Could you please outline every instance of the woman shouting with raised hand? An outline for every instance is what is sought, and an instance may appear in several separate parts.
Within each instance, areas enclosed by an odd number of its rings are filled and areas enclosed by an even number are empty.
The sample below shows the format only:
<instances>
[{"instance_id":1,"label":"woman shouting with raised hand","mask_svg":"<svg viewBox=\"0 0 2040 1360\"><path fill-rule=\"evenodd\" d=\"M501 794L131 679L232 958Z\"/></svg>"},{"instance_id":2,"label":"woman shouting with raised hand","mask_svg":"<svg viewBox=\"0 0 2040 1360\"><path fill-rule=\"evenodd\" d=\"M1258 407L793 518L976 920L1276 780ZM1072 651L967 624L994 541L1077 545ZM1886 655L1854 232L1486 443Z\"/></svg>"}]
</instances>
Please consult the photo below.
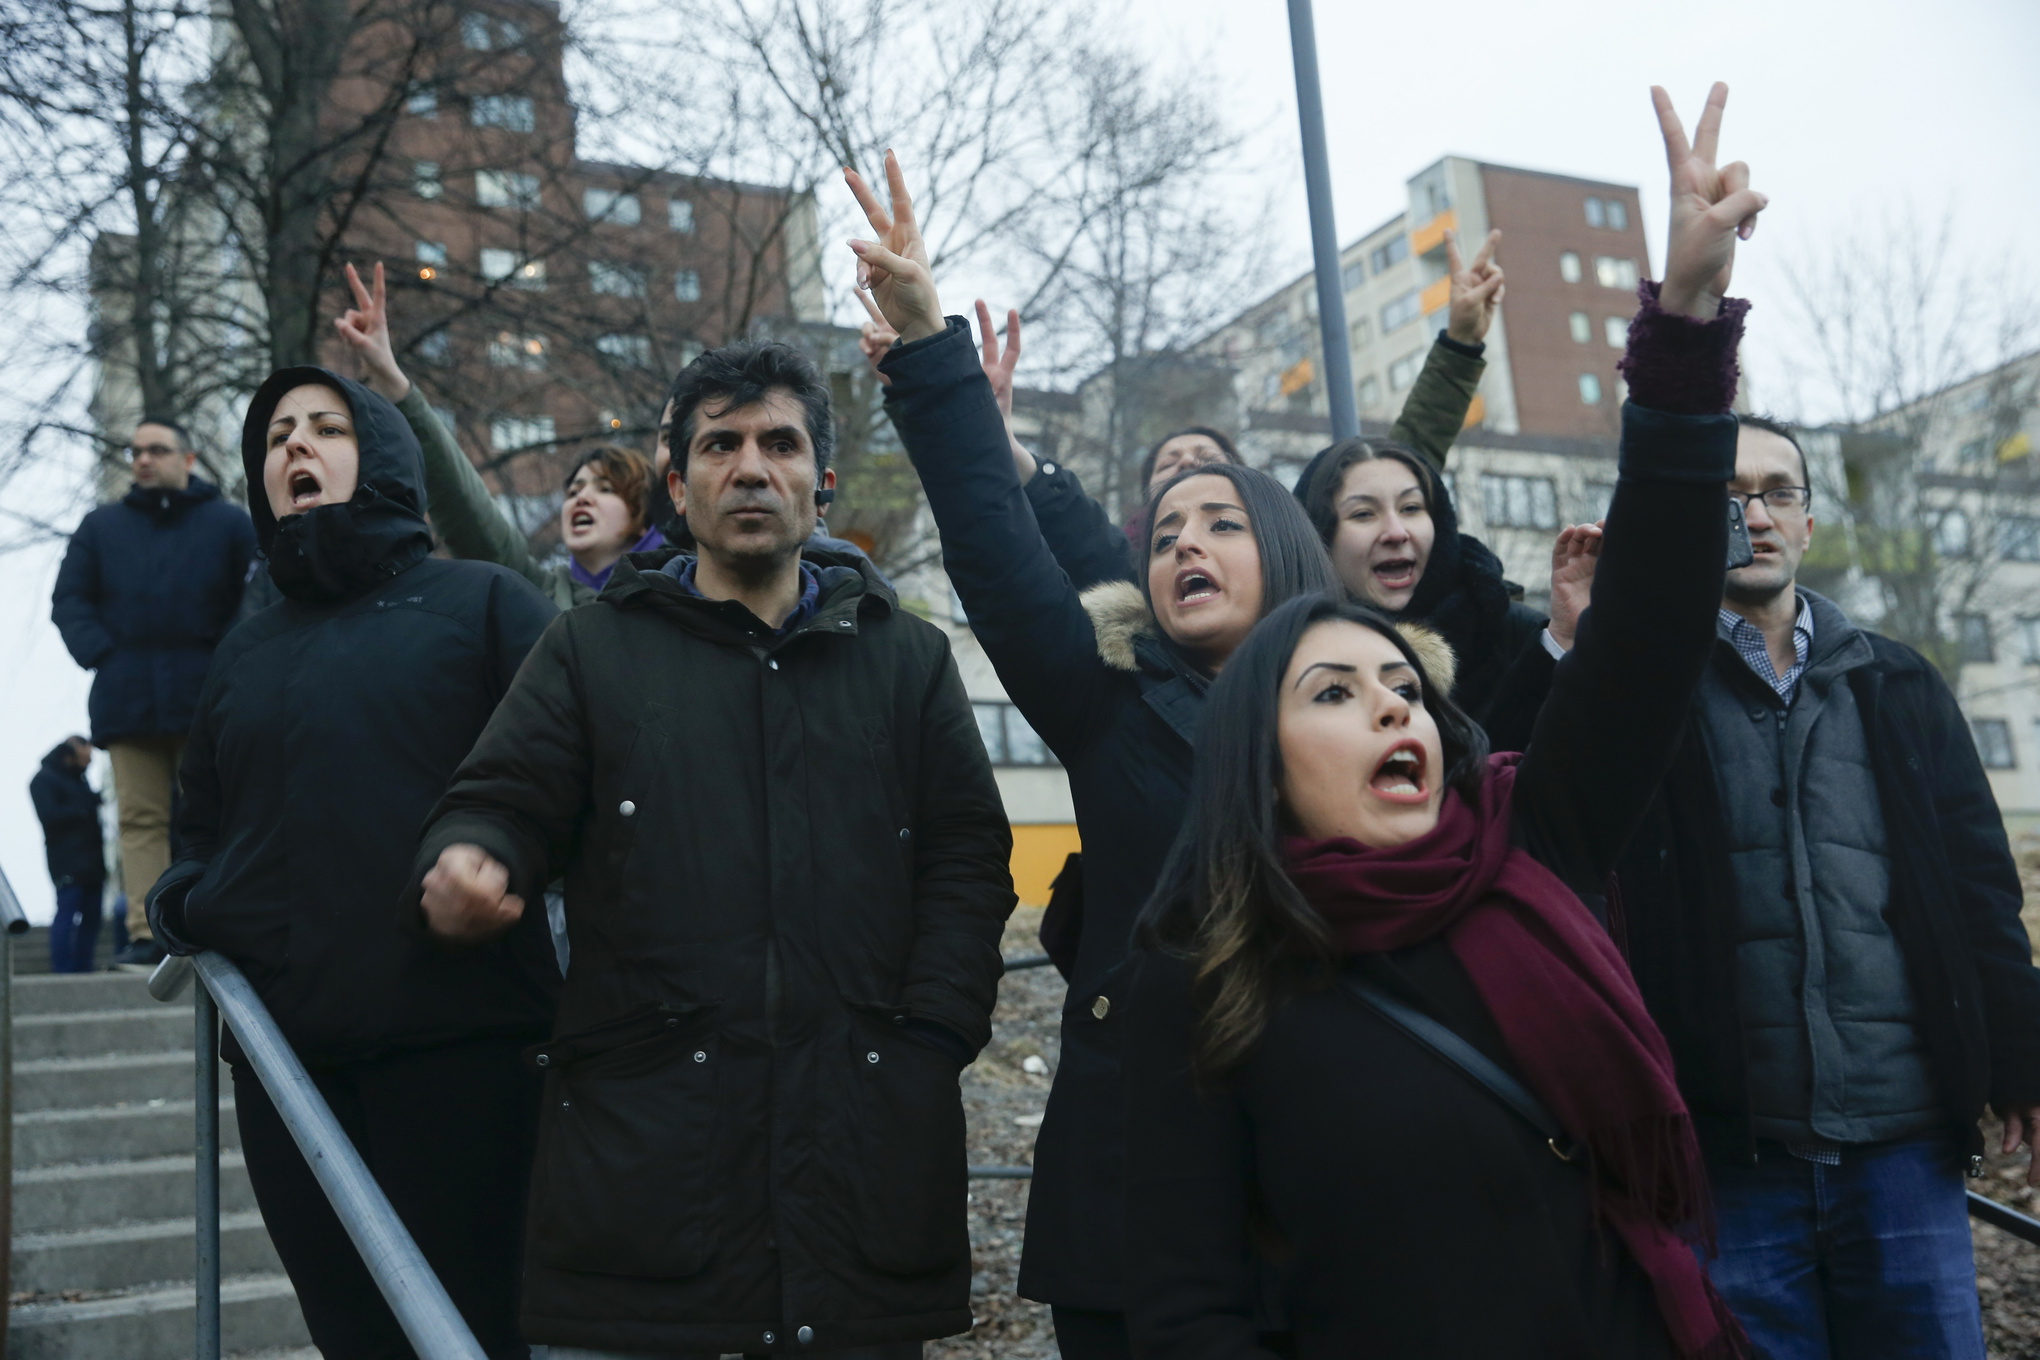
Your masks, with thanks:
<instances>
[{"instance_id":1,"label":"woman shouting with raised hand","mask_svg":"<svg viewBox=\"0 0 2040 1360\"><path fill-rule=\"evenodd\" d=\"M1063 1018L1062 1057L1037 1145L1020 1291L1053 1306L1060 1351L1072 1360L1128 1355L1121 1267L1123 1145L1118 1048L1130 932L1183 815L1195 733L1208 687L1258 620L1289 598L1336 588L1330 564L1305 515L1287 490L1259 471L1228 464L1192 468L1157 489L1140 521L1141 568L1137 580L1107 583L1080 597L1044 540L1019 477L997 401L963 317L944 317L900 166L888 153L889 210L853 171L848 177L877 239L853 243L862 282L899 340L880 360L889 413L919 473L942 538L946 569L1010 697L1068 770L1081 836L1085 915Z\"/></svg>"}]
</instances>

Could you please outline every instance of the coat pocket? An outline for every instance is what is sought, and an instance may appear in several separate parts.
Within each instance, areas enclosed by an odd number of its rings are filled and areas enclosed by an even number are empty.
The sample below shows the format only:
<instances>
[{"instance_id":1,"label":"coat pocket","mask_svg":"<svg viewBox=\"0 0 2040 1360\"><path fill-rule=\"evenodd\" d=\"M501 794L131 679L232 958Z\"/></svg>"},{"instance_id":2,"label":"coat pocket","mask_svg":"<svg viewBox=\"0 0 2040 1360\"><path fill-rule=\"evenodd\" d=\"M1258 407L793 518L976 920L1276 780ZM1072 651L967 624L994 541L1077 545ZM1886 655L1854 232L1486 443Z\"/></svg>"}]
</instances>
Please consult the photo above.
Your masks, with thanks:
<instances>
[{"instance_id":1,"label":"coat pocket","mask_svg":"<svg viewBox=\"0 0 2040 1360\"><path fill-rule=\"evenodd\" d=\"M951 1267L968 1258L969 1242L965 1211L967 1178L965 1126L956 1062L882 1017L860 1012L852 1017L850 1039L851 1182L854 1186L857 1250L874 1269L891 1274L919 1275Z\"/></svg>"},{"instance_id":2,"label":"coat pocket","mask_svg":"<svg viewBox=\"0 0 2040 1360\"><path fill-rule=\"evenodd\" d=\"M633 1014L529 1050L528 1059L546 1074L546 1105L542 1119L530 1250L539 1263L570 1272L676 1279L698 1273L714 1253L719 1225L713 1188L718 1139L717 1096L720 1063L715 1039L705 1022L707 1007L659 1008Z\"/></svg>"}]
</instances>

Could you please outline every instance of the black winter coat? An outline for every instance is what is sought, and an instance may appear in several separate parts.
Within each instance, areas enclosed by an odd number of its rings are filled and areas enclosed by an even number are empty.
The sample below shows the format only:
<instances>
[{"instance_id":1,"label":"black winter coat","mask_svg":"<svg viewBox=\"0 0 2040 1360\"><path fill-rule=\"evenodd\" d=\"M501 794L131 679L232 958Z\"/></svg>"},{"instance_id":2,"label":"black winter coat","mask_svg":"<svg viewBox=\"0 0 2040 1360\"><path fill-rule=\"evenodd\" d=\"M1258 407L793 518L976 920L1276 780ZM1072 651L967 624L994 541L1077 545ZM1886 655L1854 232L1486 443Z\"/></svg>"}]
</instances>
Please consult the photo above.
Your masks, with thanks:
<instances>
[{"instance_id":1,"label":"black winter coat","mask_svg":"<svg viewBox=\"0 0 2040 1360\"><path fill-rule=\"evenodd\" d=\"M68 884L97 885L105 881L104 853L100 820L101 796L88 784L85 771L71 764L63 747L46 754L39 770L29 783L31 799L45 836L47 864L53 883L60 887Z\"/></svg>"},{"instance_id":2,"label":"black winter coat","mask_svg":"<svg viewBox=\"0 0 2040 1360\"><path fill-rule=\"evenodd\" d=\"M1109 1023L1126 1029L1128 1321L1139 1353L1168 1360L1266 1355L1256 1319L1282 1318L1298 1357L1384 1356L1405 1360L1640 1360L1672 1354L1648 1279L1613 1235L1595 1223L1585 1173L1553 1156L1541 1135L1479 1085L1337 986L1281 1003L1244 1065L1201 1091L1188 1066L1197 1017L1189 961L1158 953L1144 955L1128 1002ZM1732 416L1679 416L1626 407L1622 469L1590 610L1552 688L1516 780L1513 839L1589 901L1594 900L1668 763L1711 642L1726 552L1720 486L1732 472L1737 426ZM1491 1015L1443 937L1392 954L1363 956L1350 965L1441 1021L1522 1080Z\"/></svg>"},{"instance_id":3,"label":"black winter coat","mask_svg":"<svg viewBox=\"0 0 2040 1360\"><path fill-rule=\"evenodd\" d=\"M904 611L875 576L810 546L807 560L824 570L815 613L779 637L735 601L705 601L653 566L673 553L626 558L596 602L557 617L451 785L419 850L413 889L445 845L475 843L504 864L527 902L563 874L572 961L555 1037L535 1055L546 1077L523 1295L525 1335L535 1343L663 1353L791 1353L931 1338L970 1327L965 1145L959 1068L989 1037L1004 920L1011 911L1010 828L945 633Z\"/></svg>"},{"instance_id":4,"label":"black winter coat","mask_svg":"<svg viewBox=\"0 0 2040 1360\"><path fill-rule=\"evenodd\" d=\"M426 558L421 455L396 408L358 384L317 370L287 370L264 384L250 410L244 448L251 486L261 487L262 432L280 394L300 382L322 381L342 391L352 405L361 457L360 488L353 501L275 522L262 503L257 527L279 553L310 543L316 569L284 577L289 597L237 627L217 651L180 769L182 854L151 893L148 910L157 938L175 953L217 948L242 967L300 1056L311 1065L347 1062L387 1051L486 1036L544 1036L560 978L542 914L477 950L451 952L402 929L395 909L429 813L555 610L529 583L503 567Z\"/></svg>"},{"instance_id":5,"label":"black winter coat","mask_svg":"<svg viewBox=\"0 0 2040 1360\"><path fill-rule=\"evenodd\" d=\"M1067 770L1084 849L1081 859L1084 922L1062 1019L1061 1057L1036 1149L1019 1291L1030 1298L1070 1307L1115 1310L1121 1307L1122 1116L1116 1031L1106 1020L1124 987L1133 922L1155 882L1182 815L1206 681L1151 634L1139 590L1123 582L1096 588L1097 624L1046 544L1012 464L1005 428L962 320L952 317L945 333L893 348L882 361L888 411L917 470L942 537L945 567L978 637L1012 700Z\"/></svg>"},{"instance_id":6,"label":"black winter coat","mask_svg":"<svg viewBox=\"0 0 2040 1360\"><path fill-rule=\"evenodd\" d=\"M89 511L74 532L55 584L52 617L77 664L96 671L89 702L92 741L101 747L126 738L184 734L191 722L213 650L233 625L257 539L248 512L225 500L211 483L194 476L184 489L172 492L133 487L121 501Z\"/></svg>"},{"instance_id":7,"label":"black winter coat","mask_svg":"<svg viewBox=\"0 0 2040 1360\"><path fill-rule=\"evenodd\" d=\"M1998 1109L2040 1101L2040 981L2020 914L2023 891L1999 810L1958 702L1936 669L1911 648L1866 631L1875 659L1847 675L1872 755L1891 864L1891 894L1886 916L1905 958L1917 1013L1951 1133L1976 1158L1983 1150L1977 1122L1986 1102ZM1718 787L1697 703L1692 709L1676 761L1620 865L1619 888L1631 962L1650 1009L1671 1045L1682 1088L1710 1157L1745 1163L1756 1155L1736 987L1737 905ZM1728 642L1716 638L1717 662L1747 669ZM1772 789L1751 789L1749 797L1771 798Z\"/></svg>"}]
</instances>

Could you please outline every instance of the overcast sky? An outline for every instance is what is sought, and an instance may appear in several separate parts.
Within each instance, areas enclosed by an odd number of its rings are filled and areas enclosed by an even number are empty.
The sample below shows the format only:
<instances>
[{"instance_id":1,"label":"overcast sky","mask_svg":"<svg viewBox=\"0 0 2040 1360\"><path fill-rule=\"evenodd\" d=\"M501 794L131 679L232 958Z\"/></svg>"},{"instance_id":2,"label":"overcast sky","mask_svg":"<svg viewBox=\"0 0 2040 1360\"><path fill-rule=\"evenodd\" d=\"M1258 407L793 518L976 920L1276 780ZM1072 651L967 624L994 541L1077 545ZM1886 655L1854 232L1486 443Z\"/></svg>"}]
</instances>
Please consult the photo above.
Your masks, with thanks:
<instances>
[{"instance_id":1,"label":"overcast sky","mask_svg":"<svg viewBox=\"0 0 2040 1360\"><path fill-rule=\"evenodd\" d=\"M1773 204L1755 241L1744 247L1735 291L1754 299L1747 364L1757 404L1817 411L1820 394L1793 386L1773 303L1784 261L1814 258L1839 231L1909 211L1931 225L1952 212L1963 260L2032 280L2031 254L2019 249L2040 218L2040 4L2032 0L1943 0L1931 6L1894 0L1730 0L1656 5L1585 0L1481 0L1441 8L1338 0L1318 5L1317 22L1341 241L1347 241L1404 207L1404 179L1445 153L1641 186L1654 263L1662 260L1664 161L1646 90L1654 82L1670 88L1690 127L1711 80L1727 79L1732 91L1722 144L1724 159L1744 158ZM1278 197L1274 236L1239 244L1268 258L1271 283L1303 269L1310 258L1294 117L1286 9L1274 0L1128 0L1104 10L1170 61L1217 71L1209 97L1253 134L1240 173ZM47 919L53 899L25 786L40 755L70 730L83 730L89 677L73 667L46 615L58 552L43 549L0 556L0 864L36 918ZM39 488L17 481L4 493L13 509L33 510Z\"/></svg>"}]
</instances>

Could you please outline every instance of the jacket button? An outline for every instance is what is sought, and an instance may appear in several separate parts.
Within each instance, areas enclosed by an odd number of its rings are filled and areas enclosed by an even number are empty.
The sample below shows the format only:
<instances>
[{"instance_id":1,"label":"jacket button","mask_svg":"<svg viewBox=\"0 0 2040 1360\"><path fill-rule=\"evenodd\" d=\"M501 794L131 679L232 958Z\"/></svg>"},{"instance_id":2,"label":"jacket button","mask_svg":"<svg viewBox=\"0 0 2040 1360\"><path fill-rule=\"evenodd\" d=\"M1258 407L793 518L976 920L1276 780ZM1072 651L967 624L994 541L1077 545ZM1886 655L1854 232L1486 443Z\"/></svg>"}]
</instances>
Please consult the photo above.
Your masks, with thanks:
<instances>
[{"instance_id":1,"label":"jacket button","mask_svg":"<svg viewBox=\"0 0 2040 1360\"><path fill-rule=\"evenodd\" d=\"M703 1063L708 1059L705 1050L697 1050L693 1055L693 1060L697 1063Z\"/></svg>"},{"instance_id":2,"label":"jacket button","mask_svg":"<svg viewBox=\"0 0 2040 1360\"><path fill-rule=\"evenodd\" d=\"M1052 462L1043 462L1040 466L1040 472L1053 476L1056 471L1056 465Z\"/></svg>"},{"instance_id":3,"label":"jacket button","mask_svg":"<svg viewBox=\"0 0 2040 1360\"><path fill-rule=\"evenodd\" d=\"M780 668L778 661L776 659L769 659L767 663L769 669L776 671Z\"/></svg>"},{"instance_id":4,"label":"jacket button","mask_svg":"<svg viewBox=\"0 0 2040 1360\"><path fill-rule=\"evenodd\" d=\"M868 1064L876 1064L880 1062L880 1054L876 1051L868 1051L866 1057Z\"/></svg>"},{"instance_id":5,"label":"jacket button","mask_svg":"<svg viewBox=\"0 0 2040 1360\"><path fill-rule=\"evenodd\" d=\"M635 803L630 800L624 800L619 804L618 811L620 815L627 818L633 816L636 810Z\"/></svg>"},{"instance_id":6,"label":"jacket button","mask_svg":"<svg viewBox=\"0 0 2040 1360\"><path fill-rule=\"evenodd\" d=\"M798 1330L796 1334L798 1341L803 1345L811 1344L813 1337L813 1329L809 1326L803 1325Z\"/></svg>"},{"instance_id":7,"label":"jacket button","mask_svg":"<svg viewBox=\"0 0 2040 1360\"><path fill-rule=\"evenodd\" d=\"M536 1056L534 1061L537 1066L542 1068L550 1066L550 1058L548 1054L541 1053Z\"/></svg>"},{"instance_id":8,"label":"jacket button","mask_svg":"<svg viewBox=\"0 0 2040 1360\"><path fill-rule=\"evenodd\" d=\"M1771 800L1774 805L1783 808L1786 804L1786 797L1783 788L1774 788L1771 792Z\"/></svg>"},{"instance_id":9,"label":"jacket button","mask_svg":"<svg viewBox=\"0 0 2040 1360\"><path fill-rule=\"evenodd\" d=\"M1111 1006L1109 998L1103 995L1098 995L1092 1004L1091 1011L1094 1017L1099 1020L1103 1020L1108 1016Z\"/></svg>"},{"instance_id":10,"label":"jacket button","mask_svg":"<svg viewBox=\"0 0 2040 1360\"><path fill-rule=\"evenodd\" d=\"M768 1346L774 1344L775 1340L775 1333L767 1331L763 1335L763 1341Z\"/></svg>"},{"instance_id":11,"label":"jacket button","mask_svg":"<svg viewBox=\"0 0 2040 1360\"><path fill-rule=\"evenodd\" d=\"M910 842L911 838L911 830L908 828L902 828L899 833L899 838L902 843Z\"/></svg>"}]
</instances>

